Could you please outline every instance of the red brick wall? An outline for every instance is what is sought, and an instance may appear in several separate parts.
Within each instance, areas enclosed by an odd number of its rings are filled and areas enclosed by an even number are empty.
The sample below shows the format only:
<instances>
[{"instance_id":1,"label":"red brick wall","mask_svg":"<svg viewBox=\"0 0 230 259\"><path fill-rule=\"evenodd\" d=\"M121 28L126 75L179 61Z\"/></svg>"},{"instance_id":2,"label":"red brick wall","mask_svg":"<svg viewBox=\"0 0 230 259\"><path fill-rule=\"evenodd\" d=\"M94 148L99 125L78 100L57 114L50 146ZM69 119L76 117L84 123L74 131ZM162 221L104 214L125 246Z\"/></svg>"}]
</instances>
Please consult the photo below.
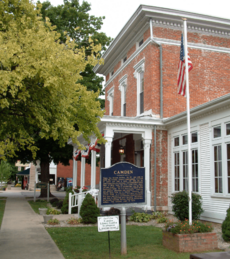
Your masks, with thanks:
<instances>
[{"instance_id":1,"label":"red brick wall","mask_svg":"<svg viewBox=\"0 0 230 259\"><path fill-rule=\"evenodd\" d=\"M192 108L226 94L230 92L230 55L226 53L221 53L190 48L189 53L193 64L193 68L189 75L190 85L190 104ZM154 44L150 44L127 66L119 74L106 88L106 99L108 89L114 86L114 116L121 116L121 93L118 88L119 84L119 79L126 74L128 75L127 82L127 88L126 115L132 117L136 116L136 88L137 82L133 75L134 71L133 66L139 62L143 58L145 58L144 89L144 111L151 109L154 114L160 114L160 82L159 59L159 48ZM163 58L163 113L164 117L170 117L186 110L186 98L177 94L177 76L180 47L172 45L162 44ZM203 35L200 33L192 33L188 32L188 41L197 43L206 44L211 46L230 47L230 39L213 36ZM153 27L154 36L160 38L166 38L179 41L181 36L181 30L177 30L158 27ZM134 45L128 52L128 57L135 51L136 46ZM108 106L109 102L106 100L105 107L107 116L109 111ZM149 36L149 29L144 34L144 40Z\"/></svg>"},{"instance_id":2,"label":"red brick wall","mask_svg":"<svg viewBox=\"0 0 230 259\"><path fill-rule=\"evenodd\" d=\"M201 252L206 251L213 250L218 248L218 244L217 237L216 233L204 233L184 234L177 234L173 235L172 233L163 231L163 245L167 248L171 250L173 250L177 252Z\"/></svg>"},{"instance_id":3,"label":"red brick wall","mask_svg":"<svg viewBox=\"0 0 230 259\"><path fill-rule=\"evenodd\" d=\"M57 166L57 177L72 178L73 176L73 161L71 160L69 161L70 165L68 166L64 166L63 164L59 163ZM86 186L90 186L91 182L91 167L90 165L86 163L85 166L85 184ZM81 163L82 162L78 161L77 172L77 185L80 186L81 172ZM99 184L100 178L100 168L98 167L96 167L96 184Z\"/></svg>"},{"instance_id":4,"label":"red brick wall","mask_svg":"<svg viewBox=\"0 0 230 259\"><path fill-rule=\"evenodd\" d=\"M164 210L163 206L168 206L168 168L167 159L168 155L167 144L167 131L161 130L157 130L156 133L156 155L157 153L156 162L156 202L157 210ZM151 184L152 206L154 206L154 155L155 157L154 148L154 131L152 135L151 156Z\"/></svg>"}]
</instances>

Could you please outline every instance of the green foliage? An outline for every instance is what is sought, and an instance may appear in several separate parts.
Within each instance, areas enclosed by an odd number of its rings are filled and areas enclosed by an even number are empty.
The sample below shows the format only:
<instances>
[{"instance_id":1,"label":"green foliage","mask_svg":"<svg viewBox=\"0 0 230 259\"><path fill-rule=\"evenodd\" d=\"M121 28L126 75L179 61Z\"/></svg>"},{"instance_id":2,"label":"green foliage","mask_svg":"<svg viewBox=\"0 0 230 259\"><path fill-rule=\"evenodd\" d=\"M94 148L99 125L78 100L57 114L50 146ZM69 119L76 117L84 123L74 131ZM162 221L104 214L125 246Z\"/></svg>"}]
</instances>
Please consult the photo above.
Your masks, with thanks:
<instances>
[{"instance_id":1,"label":"green foliage","mask_svg":"<svg viewBox=\"0 0 230 259\"><path fill-rule=\"evenodd\" d=\"M97 218L100 214L100 211L95 202L94 198L88 193L84 199L82 203L82 205L80 211L80 215L82 218L82 222L86 224L90 224L91 223L93 224L97 222Z\"/></svg>"},{"instance_id":2,"label":"green foliage","mask_svg":"<svg viewBox=\"0 0 230 259\"><path fill-rule=\"evenodd\" d=\"M52 225L56 225L60 224L60 221L57 219L52 219L48 220L47 224Z\"/></svg>"},{"instance_id":3,"label":"green foliage","mask_svg":"<svg viewBox=\"0 0 230 259\"><path fill-rule=\"evenodd\" d=\"M157 219L157 223L164 223L168 221L169 220L165 217L162 217Z\"/></svg>"},{"instance_id":4,"label":"green foliage","mask_svg":"<svg viewBox=\"0 0 230 259\"><path fill-rule=\"evenodd\" d=\"M12 166L6 161L0 161L0 180L1 184L3 182L8 182L8 181L10 178L12 170Z\"/></svg>"},{"instance_id":5,"label":"green foliage","mask_svg":"<svg viewBox=\"0 0 230 259\"><path fill-rule=\"evenodd\" d=\"M199 221L193 221L191 225L190 226L188 220L184 220L186 221L178 222L168 222L165 227L166 231L171 232L174 234L185 234L202 233L211 232L213 229L211 224L209 223L203 223Z\"/></svg>"},{"instance_id":6,"label":"green foliage","mask_svg":"<svg viewBox=\"0 0 230 259\"><path fill-rule=\"evenodd\" d=\"M0 132L0 151L1 159L7 156L14 156L16 151L23 149L28 149L33 155L35 161L38 148L46 150L47 158L49 154L47 144L38 147L36 142L41 139L53 139L61 147L65 146L70 136L73 142L80 145L77 138L82 132L85 139L94 133L99 138L103 141L100 132L96 125L104 114L97 99L99 94L88 90L79 83L82 79L81 73L84 71L87 65L94 66L99 62L101 46L99 44L95 47L91 38L87 38L83 46L80 49L78 44L67 35L64 44L60 44L59 38L60 36L54 29L48 18L44 23L40 14L41 5L34 6L30 0L16 0L12 1L0 1L0 43L1 47L0 52L0 111L1 115L0 120L1 127ZM54 152L58 153L56 148Z\"/></svg>"},{"instance_id":7,"label":"green foliage","mask_svg":"<svg viewBox=\"0 0 230 259\"><path fill-rule=\"evenodd\" d=\"M50 215L59 215L60 213L61 212L53 208L48 208L47 213L45 214Z\"/></svg>"},{"instance_id":8,"label":"green foliage","mask_svg":"<svg viewBox=\"0 0 230 259\"><path fill-rule=\"evenodd\" d=\"M189 204L189 200L188 193L185 191L181 191L183 192L178 192L174 194L171 196L171 200L173 205L172 210L177 218L182 221L189 218L189 207L188 209ZM200 195L193 193L192 194L192 219L195 220L199 219L203 211L201 202L202 198Z\"/></svg>"},{"instance_id":9,"label":"green foliage","mask_svg":"<svg viewBox=\"0 0 230 259\"><path fill-rule=\"evenodd\" d=\"M75 218L71 218L67 220L67 223L71 225L77 225L81 223L83 221L81 219Z\"/></svg>"},{"instance_id":10,"label":"green foliage","mask_svg":"<svg viewBox=\"0 0 230 259\"><path fill-rule=\"evenodd\" d=\"M157 212L153 212L152 215L152 219L159 219L164 217L168 214L166 213L162 213L164 212L155 211Z\"/></svg>"},{"instance_id":11,"label":"green foliage","mask_svg":"<svg viewBox=\"0 0 230 259\"><path fill-rule=\"evenodd\" d=\"M230 208L228 209L227 210L227 214L225 219L222 224L222 236L225 241L229 242L230 240Z\"/></svg>"},{"instance_id":12,"label":"green foliage","mask_svg":"<svg viewBox=\"0 0 230 259\"><path fill-rule=\"evenodd\" d=\"M136 222L149 222L151 220L152 216L150 214L144 213L139 213L135 212L130 216L130 220Z\"/></svg>"},{"instance_id":13,"label":"green foliage","mask_svg":"<svg viewBox=\"0 0 230 259\"><path fill-rule=\"evenodd\" d=\"M68 214L69 200L69 193L71 192L73 195L72 187L68 188L66 188L66 195L64 200L62 204L61 210L62 214ZM77 207L73 207L75 208L72 208L72 213L76 213L78 212L78 208Z\"/></svg>"}]
</instances>

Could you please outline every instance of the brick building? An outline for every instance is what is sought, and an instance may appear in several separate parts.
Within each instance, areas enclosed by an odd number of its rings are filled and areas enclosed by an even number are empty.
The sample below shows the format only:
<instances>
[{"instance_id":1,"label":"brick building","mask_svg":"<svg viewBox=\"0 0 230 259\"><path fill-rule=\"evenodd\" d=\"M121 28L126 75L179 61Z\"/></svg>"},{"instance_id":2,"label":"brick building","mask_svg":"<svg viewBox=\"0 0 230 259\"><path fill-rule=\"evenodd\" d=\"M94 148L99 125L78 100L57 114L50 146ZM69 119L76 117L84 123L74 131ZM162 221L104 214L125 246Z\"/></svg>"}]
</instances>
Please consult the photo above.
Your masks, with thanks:
<instances>
[{"instance_id":1,"label":"brick building","mask_svg":"<svg viewBox=\"0 0 230 259\"><path fill-rule=\"evenodd\" d=\"M103 74L106 78L105 89L105 114L98 125L107 142L101 149L101 167L108 167L120 161L125 161L145 167L147 186L147 207L152 209L155 205L157 210L171 210L170 195L176 191L187 190L187 162L186 107L186 98L177 94L177 77L182 27L182 18L186 16L188 27L188 49L193 64L193 68L189 75L190 85L192 156L193 191L202 195L204 212L201 216L205 219L220 222L224 219L226 210L230 201L230 143L230 118L229 113L230 93L230 20L170 9L141 5L127 22L104 54L104 65L98 65L93 69L97 73ZM125 155L120 156L118 152L120 144L125 147Z\"/></svg>"}]
</instances>

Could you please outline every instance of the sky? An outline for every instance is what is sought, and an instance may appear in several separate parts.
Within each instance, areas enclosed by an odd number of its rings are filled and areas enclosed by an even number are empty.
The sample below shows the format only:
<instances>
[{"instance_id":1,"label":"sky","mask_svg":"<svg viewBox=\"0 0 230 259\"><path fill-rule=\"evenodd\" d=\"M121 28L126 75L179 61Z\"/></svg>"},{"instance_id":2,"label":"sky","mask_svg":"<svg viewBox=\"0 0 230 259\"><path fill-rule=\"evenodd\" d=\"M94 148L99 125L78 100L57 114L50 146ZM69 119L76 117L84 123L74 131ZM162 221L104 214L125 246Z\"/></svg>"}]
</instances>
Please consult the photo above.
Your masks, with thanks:
<instances>
[{"instance_id":1,"label":"sky","mask_svg":"<svg viewBox=\"0 0 230 259\"><path fill-rule=\"evenodd\" d=\"M148 0L87 0L87 2L91 4L91 9L90 14L96 16L105 16L104 24L101 31L106 33L106 35L115 38L126 23L132 15L137 9L141 4L162 7L187 11L219 17L226 18L230 19L230 0L191 0L193 1L185 0L162 0L158 1ZM53 6L63 4L63 0L49 0ZM41 0L42 3L45 0ZM79 1L82 2L82 0Z\"/></svg>"}]
</instances>

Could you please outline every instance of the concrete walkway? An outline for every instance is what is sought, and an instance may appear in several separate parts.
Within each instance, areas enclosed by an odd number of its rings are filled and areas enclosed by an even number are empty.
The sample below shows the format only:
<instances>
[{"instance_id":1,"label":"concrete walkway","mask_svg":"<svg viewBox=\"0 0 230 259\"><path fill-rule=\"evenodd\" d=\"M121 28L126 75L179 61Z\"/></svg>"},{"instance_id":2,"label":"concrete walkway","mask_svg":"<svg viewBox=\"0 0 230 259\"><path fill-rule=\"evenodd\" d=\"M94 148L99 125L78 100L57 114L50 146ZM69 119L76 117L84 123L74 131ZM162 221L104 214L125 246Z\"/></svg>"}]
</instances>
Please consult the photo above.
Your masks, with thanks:
<instances>
[{"instance_id":1,"label":"concrete walkway","mask_svg":"<svg viewBox=\"0 0 230 259\"><path fill-rule=\"evenodd\" d=\"M20 259L64 259L64 258L60 251L48 233L45 229L42 223L43 217L39 215L34 212L25 198L21 195L15 195L14 197L6 195L4 196L8 196L6 203L5 210L0 232L0 259L14 259L12 258ZM2 192L0 196L3 196Z\"/></svg>"}]
</instances>

